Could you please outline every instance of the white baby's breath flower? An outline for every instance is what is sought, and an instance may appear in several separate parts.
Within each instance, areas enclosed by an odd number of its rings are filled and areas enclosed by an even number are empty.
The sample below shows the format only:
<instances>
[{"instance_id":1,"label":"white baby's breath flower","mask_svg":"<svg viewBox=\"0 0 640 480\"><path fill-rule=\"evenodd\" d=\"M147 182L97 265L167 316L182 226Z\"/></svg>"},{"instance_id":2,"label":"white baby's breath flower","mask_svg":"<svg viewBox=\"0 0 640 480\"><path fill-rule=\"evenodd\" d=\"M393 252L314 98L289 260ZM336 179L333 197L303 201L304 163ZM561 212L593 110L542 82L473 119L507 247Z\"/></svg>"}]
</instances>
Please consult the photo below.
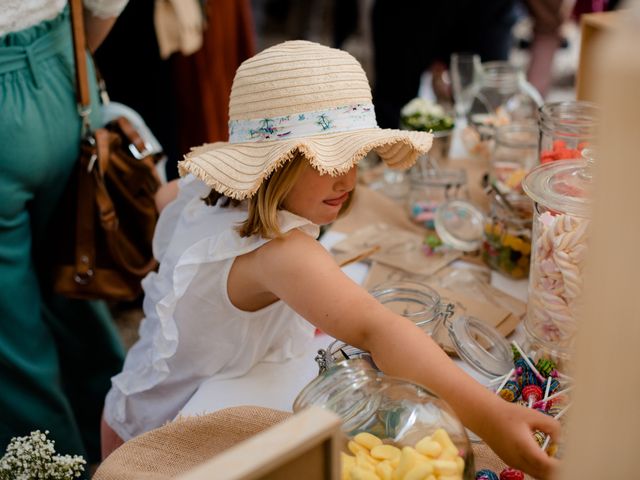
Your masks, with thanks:
<instances>
[{"instance_id":1,"label":"white baby's breath flower","mask_svg":"<svg viewBox=\"0 0 640 480\"><path fill-rule=\"evenodd\" d=\"M53 441L47 438L48 432L33 431L29 436L13 438L8 446L5 454L0 459L0 480L34 480L38 479L59 480L69 480L81 476L86 462L80 455L56 455Z\"/></svg>"},{"instance_id":2,"label":"white baby's breath flower","mask_svg":"<svg viewBox=\"0 0 640 480\"><path fill-rule=\"evenodd\" d=\"M427 99L419 97L416 97L409 102L402 108L401 113L402 116L409 116L417 114L424 116L430 115L436 117L441 117L445 115L445 112L441 105L439 105Z\"/></svg>"}]
</instances>

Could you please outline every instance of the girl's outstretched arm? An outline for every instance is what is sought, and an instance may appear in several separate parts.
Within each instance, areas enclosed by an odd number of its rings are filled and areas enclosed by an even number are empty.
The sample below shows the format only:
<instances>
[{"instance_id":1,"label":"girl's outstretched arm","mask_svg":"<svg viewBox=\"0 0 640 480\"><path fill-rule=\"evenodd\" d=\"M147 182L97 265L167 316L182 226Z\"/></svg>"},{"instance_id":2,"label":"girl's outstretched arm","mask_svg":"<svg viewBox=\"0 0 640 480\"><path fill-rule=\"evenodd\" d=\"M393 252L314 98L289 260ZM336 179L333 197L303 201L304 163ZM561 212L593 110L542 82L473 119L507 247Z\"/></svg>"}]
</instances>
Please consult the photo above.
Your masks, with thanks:
<instances>
[{"instance_id":1,"label":"girl's outstretched arm","mask_svg":"<svg viewBox=\"0 0 640 480\"><path fill-rule=\"evenodd\" d=\"M357 347L371 352L377 365L387 374L408 379L425 386L450 404L466 426L482 437L505 462L538 478L549 478L558 462L540 449L532 434L537 429L558 438L560 423L542 413L509 403L489 391L460 369L429 336L409 321L387 309L341 271L331 256L318 242L302 232L294 231L284 238L271 241L253 253L246 264L253 273L253 280L266 292L270 292L284 301L302 316L328 334Z\"/></svg>"}]
</instances>

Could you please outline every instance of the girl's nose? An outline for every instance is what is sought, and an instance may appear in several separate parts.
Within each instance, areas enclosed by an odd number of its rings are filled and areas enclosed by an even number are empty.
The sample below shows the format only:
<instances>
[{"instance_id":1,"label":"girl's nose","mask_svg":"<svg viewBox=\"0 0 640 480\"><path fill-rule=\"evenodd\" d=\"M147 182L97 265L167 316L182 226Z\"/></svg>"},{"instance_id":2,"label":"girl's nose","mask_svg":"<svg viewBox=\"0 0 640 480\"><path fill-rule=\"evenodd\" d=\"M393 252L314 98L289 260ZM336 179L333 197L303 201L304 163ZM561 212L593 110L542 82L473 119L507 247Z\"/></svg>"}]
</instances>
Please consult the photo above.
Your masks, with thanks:
<instances>
[{"instance_id":1,"label":"girl's nose","mask_svg":"<svg viewBox=\"0 0 640 480\"><path fill-rule=\"evenodd\" d=\"M352 190L355 186L356 181L357 177L357 169L354 165L349 171L342 175L336 178L335 189L341 191L348 191Z\"/></svg>"}]
</instances>

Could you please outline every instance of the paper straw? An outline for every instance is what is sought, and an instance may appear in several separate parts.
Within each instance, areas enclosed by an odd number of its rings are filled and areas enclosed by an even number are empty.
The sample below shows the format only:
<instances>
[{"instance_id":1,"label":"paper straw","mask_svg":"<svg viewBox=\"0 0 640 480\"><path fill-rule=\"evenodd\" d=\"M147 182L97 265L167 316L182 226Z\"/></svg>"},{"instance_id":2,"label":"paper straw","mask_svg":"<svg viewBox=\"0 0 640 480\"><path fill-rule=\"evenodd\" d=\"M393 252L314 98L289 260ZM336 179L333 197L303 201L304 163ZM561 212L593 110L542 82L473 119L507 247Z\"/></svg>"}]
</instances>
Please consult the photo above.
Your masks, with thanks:
<instances>
[{"instance_id":1,"label":"paper straw","mask_svg":"<svg viewBox=\"0 0 640 480\"><path fill-rule=\"evenodd\" d=\"M518 344L514 341L512 341L512 345L517 349L521 356L529 367L536 375L539 380L542 381L546 378L540 374L540 373L531 362L528 357L528 356L524 354L524 353Z\"/></svg>"},{"instance_id":2,"label":"paper straw","mask_svg":"<svg viewBox=\"0 0 640 480\"><path fill-rule=\"evenodd\" d=\"M513 373L515 369L513 367L510 372L506 375L503 381L502 381L500 385L495 392L495 394L499 394L499 393L506 384L509 379Z\"/></svg>"},{"instance_id":3,"label":"paper straw","mask_svg":"<svg viewBox=\"0 0 640 480\"><path fill-rule=\"evenodd\" d=\"M543 400L546 401L548 401L556 398L559 396L564 394L570 391L574 387L567 387L567 388L552 395ZM541 403L543 401L539 401L534 403L537 405Z\"/></svg>"},{"instance_id":4,"label":"paper straw","mask_svg":"<svg viewBox=\"0 0 640 480\"><path fill-rule=\"evenodd\" d=\"M566 412L569 408L570 408L571 404L568 404L565 408L560 411L557 415L553 417L557 420L559 420ZM549 444L551 439L550 435L547 435L547 436L541 447L543 451L546 450Z\"/></svg>"}]
</instances>

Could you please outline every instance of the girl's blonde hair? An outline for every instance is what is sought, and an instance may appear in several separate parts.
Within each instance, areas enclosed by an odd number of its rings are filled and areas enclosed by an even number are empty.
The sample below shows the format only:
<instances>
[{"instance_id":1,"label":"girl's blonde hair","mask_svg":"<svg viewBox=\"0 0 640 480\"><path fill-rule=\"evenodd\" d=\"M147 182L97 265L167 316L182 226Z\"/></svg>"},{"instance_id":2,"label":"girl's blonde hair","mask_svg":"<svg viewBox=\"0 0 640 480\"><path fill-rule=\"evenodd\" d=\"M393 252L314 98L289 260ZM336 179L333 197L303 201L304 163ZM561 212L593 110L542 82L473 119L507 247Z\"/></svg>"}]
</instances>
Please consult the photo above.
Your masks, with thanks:
<instances>
[{"instance_id":1,"label":"girl's blonde hair","mask_svg":"<svg viewBox=\"0 0 640 480\"><path fill-rule=\"evenodd\" d=\"M284 200L297 181L301 173L307 164L303 155L297 154L294 158L272 173L262 184L255 195L246 200L248 211L248 218L238 226L237 230L241 237L248 237L254 235L272 239L284 236L278 227L277 212L282 209ZM235 207L240 201L229 199L214 190L203 200L209 205L216 205L221 198L220 206L226 207L230 204ZM352 191L342 206L338 216L342 216L347 211L351 204L353 193Z\"/></svg>"}]
</instances>

